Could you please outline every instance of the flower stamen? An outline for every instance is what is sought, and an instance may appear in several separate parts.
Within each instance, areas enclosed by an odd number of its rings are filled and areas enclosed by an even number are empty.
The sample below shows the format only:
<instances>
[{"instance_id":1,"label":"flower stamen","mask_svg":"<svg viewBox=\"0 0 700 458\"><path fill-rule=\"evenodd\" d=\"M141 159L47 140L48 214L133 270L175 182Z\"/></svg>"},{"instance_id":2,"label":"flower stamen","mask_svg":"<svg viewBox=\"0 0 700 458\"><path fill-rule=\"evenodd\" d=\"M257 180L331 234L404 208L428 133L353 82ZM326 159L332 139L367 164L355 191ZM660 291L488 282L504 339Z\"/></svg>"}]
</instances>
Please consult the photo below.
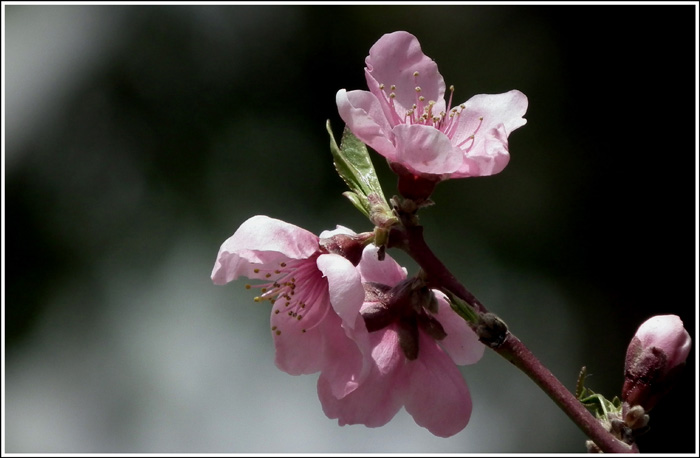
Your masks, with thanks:
<instances>
[{"instance_id":1,"label":"flower stamen","mask_svg":"<svg viewBox=\"0 0 700 458\"><path fill-rule=\"evenodd\" d=\"M327 280L319 278L322 274L316 264L316 256L306 259L292 261L288 263L280 263L277 268L267 269L262 269L257 268L253 270L256 274L262 275L264 279L271 279L272 281L256 285L247 284L245 289L259 288L262 294L253 298L255 302L263 302L270 301L273 305L273 313L278 316L281 310L285 311L287 317L295 322L308 321L309 315L313 317L312 321L300 332L305 333L319 325L327 315L331 307L327 305L328 297L328 287ZM272 330L275 335L280 335L281 331L277 326L273 326Z\"/></svg>"}]
</instances>

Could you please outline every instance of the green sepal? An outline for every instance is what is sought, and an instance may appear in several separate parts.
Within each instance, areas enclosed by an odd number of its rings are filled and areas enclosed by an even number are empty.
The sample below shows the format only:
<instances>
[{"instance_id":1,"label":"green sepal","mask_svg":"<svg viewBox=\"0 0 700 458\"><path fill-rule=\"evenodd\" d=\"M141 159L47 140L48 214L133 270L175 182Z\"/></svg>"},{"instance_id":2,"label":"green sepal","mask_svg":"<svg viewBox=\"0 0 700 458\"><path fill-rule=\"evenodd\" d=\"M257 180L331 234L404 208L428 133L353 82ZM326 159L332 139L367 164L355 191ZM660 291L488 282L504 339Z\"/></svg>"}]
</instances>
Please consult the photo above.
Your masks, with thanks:
<instances>
[{"instance_id":1,"label":"green sepal","mask_svg":"<svg viewBox=\"0 0 700 458\"><path fill-rule=\"evenodd\" d=\"M351 133L346 126L341 139L340 147L336 142L328 120L326 126L331 140L330 145L334 163L337 172L351 190L343 194L366 216L377 226L387 227L398 221L385 198L375 170L370 158L366 145Z\"/></svg>"}]
</instances>

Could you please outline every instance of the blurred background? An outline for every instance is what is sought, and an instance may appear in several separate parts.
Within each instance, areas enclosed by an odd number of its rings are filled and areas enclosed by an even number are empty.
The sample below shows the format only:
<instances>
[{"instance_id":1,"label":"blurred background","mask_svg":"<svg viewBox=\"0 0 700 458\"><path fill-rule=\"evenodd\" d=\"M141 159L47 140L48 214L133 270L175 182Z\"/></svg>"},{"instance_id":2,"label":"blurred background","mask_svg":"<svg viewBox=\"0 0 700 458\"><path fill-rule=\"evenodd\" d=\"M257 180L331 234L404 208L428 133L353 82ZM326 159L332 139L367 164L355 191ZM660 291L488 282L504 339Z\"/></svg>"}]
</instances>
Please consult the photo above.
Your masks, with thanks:
<instances>
[{"instance_id":1,"label":"blurred background","mask_svg":"<svg viewBox=\"0 0 700 458\"><path fill-rule=\"evenodd\" d=\"M385 427L340 426L325 417L316 396L316 375L294 377L275 369L268 306L255 304L243 281L215 287L209 278L219 246L246 219L258 213L279 218L317 233L340 224L362 232L372 227L341 195L346 189L333 169L324 122L329 119L338 136L344 127L334 106L337 89L366 89L363 59L381 34L403 29L416 35L461 103L476 94L521 90L529 97L528 123L510 136L511 163L499 176L441 182L433 197L438 204L420 213L429 243L458 278L491 310L573 391L580 367L588 367L587 387L610 397L620 394L625 348L639 324L654 314L677 314L696 337L696 130L697 6L492 5L278 6L261 4L192 6L4 5L5 55L4 256L5 450L10 453L243 453L247 452L450 453L584 453L586 436L524 375L488 349L481 363L463 368L475 407L468 428L450 439L435 438L403 411ZM697 452L696 346L679 386L651 413L651 431L638 441L642 452ZM387 195L395 194L395 181L382 157L372 153ZM416 266L393 251L413 274Z\"/></svg>"}]
</instances>

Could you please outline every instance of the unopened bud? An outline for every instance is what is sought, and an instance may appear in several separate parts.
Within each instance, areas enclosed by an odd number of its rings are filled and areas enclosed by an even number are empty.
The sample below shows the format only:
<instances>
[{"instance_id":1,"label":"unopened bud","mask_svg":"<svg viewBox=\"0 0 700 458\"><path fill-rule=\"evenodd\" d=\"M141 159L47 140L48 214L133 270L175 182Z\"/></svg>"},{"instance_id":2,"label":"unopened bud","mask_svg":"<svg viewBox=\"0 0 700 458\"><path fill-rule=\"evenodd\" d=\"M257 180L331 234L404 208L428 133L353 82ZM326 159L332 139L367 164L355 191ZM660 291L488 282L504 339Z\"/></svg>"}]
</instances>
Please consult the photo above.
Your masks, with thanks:
<instances>
[{"instance_id":1,"label":"unopened bud","mask_svg":"<svg viewBox=\"0 0 700 458\"><path fill-rule=\"evenodd\" d=\"M489 312L479 316L479 322L476 328L476 333L479 338L479 341L492 348L497 348L503 344L509 333L507 325L498 317L494 314Z\"/></svg>"},{"instance_id":2,"label":"unopened bud","mask_svg":"<svg viewBox=\"0 0 700 458\"><path fill-rule=\"evenodd\" d=\"M641 325L630 343L627 351L625 363L625 379L622 392L622 400L626 402L631 406L640 405L647 411L651 410L662 396L666 394L672 387L681 371L690 352L691 338L679 317L675 315L661 315L652 317Z\"/></svg>"}]
</instances>

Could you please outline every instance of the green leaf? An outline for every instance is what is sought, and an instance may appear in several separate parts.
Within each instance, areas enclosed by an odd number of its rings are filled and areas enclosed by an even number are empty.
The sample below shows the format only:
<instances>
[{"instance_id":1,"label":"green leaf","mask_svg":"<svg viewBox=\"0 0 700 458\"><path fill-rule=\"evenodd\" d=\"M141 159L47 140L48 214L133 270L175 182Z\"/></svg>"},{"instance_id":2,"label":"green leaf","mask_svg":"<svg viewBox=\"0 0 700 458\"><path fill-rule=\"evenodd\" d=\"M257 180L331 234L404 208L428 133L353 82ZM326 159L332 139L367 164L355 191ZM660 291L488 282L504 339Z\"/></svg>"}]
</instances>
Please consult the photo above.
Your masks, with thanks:
<instances>
[{"instance_id":1,"label":"green leaf","mask_svg":"<svg viewBox=\"0 0 700 458\"><path fill-rule=\"evenodd\" d=\"M363 196L361 196L354 192L350 191L347 191L342 194L350 200L353 205L368 218L370 217L369 208L369 203L368 199Z\"/></svg>"},{"instance_id":2,"label":"green leaf","mask_svg":"<svg viewBox=\"0 0 700 458\"><path fill-rule=\"evenodd\" d=\"M331 150L336 168L339 174L353 192L366 196L374 192L383 196L382 190L365 144L352 134L346 126L341 139L340 147L338 147L332 132L329 120L327 123L327 129L331 137Z\"/></svg>"},{"instance_id":3,"label":"green leaf","mask_svg":"<svg viewBox=\"0 0 700 458\"><path fill-rule=\"evenodd\" d=\"M347 126L344 130L339 147L336 142L328 120L326 126L331 140L330 145L336 170L351 191L344 194L351 202L377 226L387 227L398 221L395 217L385 197L367 149L366 145L351 133Z\"/></svg>"}]
</instances>

